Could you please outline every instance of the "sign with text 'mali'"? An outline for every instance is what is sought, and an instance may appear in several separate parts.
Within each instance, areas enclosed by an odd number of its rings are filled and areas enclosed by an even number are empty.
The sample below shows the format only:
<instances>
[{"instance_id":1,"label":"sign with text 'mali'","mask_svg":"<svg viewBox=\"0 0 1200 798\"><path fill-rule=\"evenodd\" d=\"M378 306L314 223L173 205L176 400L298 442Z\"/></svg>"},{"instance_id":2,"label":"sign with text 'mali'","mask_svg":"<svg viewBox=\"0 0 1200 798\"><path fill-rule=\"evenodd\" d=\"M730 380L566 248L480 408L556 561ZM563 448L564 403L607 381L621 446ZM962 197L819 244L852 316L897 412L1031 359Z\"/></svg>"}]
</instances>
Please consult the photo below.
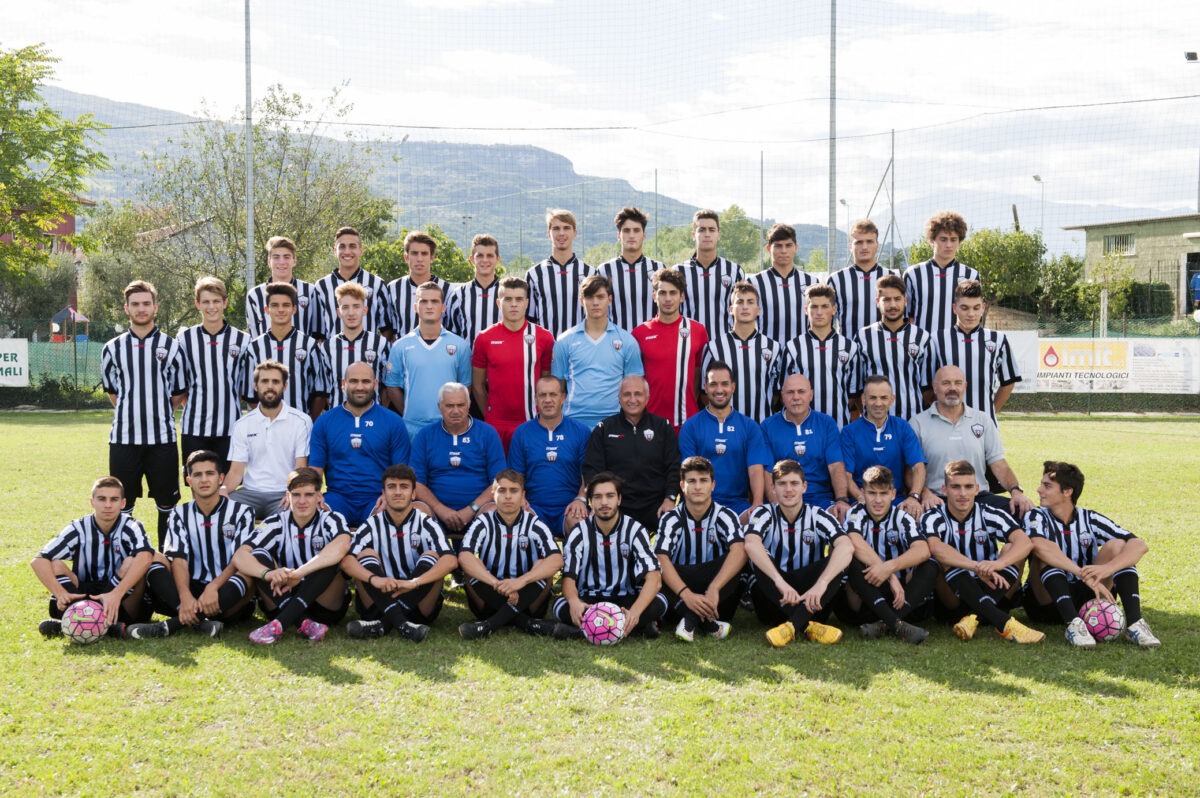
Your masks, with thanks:
<instances>
[{"instance_id":1,"label":"sign with text 'mali'","mask_svg":"<svg viewBox=\"0 0 1200 798\"><path fill-rule=\"evenodd\" d=\"M28 343L27 339L0 339L0 387L27 387L29 383L29 366Z\"/></svg>"}]
</instances>

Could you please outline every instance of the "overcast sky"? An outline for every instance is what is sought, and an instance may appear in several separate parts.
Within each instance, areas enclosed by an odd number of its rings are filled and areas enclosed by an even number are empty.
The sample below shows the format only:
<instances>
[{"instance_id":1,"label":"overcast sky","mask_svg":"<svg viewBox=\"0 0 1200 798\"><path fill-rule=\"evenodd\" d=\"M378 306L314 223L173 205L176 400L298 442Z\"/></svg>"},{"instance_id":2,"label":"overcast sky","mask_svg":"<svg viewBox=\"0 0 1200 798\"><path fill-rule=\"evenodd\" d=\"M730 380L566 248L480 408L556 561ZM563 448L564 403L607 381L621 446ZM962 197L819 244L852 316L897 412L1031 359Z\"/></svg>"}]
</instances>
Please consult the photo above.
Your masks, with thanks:
<instances>
[{"instance_id":1,"label":"overcast sky","mask_svg":"<svg viewBox=\"0 0 1200 798\"><path fill-rule=\"evenodd\" d=\"M392 138L535 144L562 153L583 173L628 179L641 190L654 188L690 203L722 207L736 201L756 216L760 205L760 153L763 162L762 201L766 215L795 222L826 223L828 178L829 4L786 0L732 3L696 0L636 3L553 0L343 0L339 2L256 0L252 3L253 85L256 95L273 82L316 99L343 82L355 108L349 120ZM1124 2L841 1L838 5L838 190L855 218L865 213L889 164L891 129L896 131L896 192L905 240L919 234L920 217L945 205L962 208L974 226L1011 224L1011 203L1017 203L1024 225L1038 227L1042 196L1032 174L1045 178L1047 229L1140 211L1195 211L1200 150L1200 64L1184 62L1184 50L1200 50L1200 2L1172 0L1137 6ZM109 0L97 2L40 1L6 9L4 48L43 40L60 60L56 83L67 89L194 114L204 101L230 116L244 99L243 3L229 0ZM838 225L844 228L846 208L838 206Z\"/></svg>"}]
</instances>

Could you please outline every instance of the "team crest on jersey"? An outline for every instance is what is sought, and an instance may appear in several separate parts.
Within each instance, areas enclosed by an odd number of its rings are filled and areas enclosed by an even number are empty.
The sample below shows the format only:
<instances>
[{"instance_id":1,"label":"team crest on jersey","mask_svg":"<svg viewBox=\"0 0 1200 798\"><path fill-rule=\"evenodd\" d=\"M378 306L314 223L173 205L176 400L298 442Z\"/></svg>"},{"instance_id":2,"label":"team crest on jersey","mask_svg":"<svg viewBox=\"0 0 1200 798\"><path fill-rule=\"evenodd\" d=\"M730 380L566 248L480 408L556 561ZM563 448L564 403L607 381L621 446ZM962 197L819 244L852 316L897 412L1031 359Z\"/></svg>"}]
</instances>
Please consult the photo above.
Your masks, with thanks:
<instances>
[{"instance_id":1,"label":"team crest on jersey","mask_svg":"<svg viewBox=\"0 0 1200 798\"><path fill-rule=\"evenodd\" d=\"M622 557L626 557L630 556L631 550L631 546L627 543L622 543L619 548Z\"/></svg>"},{"instance_id":2,"label":"team crest on jersey","mask_svg":"<svg viewBox=\"0 0 1200 798\"><path fill-rule=\"evenodd\" d=\"M618 338L613 338L612 343L614 350L619 351L622 349L622 341Z\"/></svg>"},{"instance_id":3,"label":"team crest on jersey","mask_svg":"<svg viewBox=\"0 0 1200 798\"><path fill-rule=\"evenodd\" d=\"M224 525L222 529L222 532L225 538L230 540L234 539L236 532L236 528L234 524L229 523Z\"/></svg>"},{"instance_id":4,"label":"team crest on jersey","mask_svg":"<svg viewBox=\"0 0 1200 798\"><path fill-rule=\"evenodd\" d=\"M723 455L727 449L727 445L723 442L718 442L715 446L715 453L718 455Z\"/></svg>"},{"instance_id":5,"label":"team crest on jersey","mask_svg":"<svg viewBox=\"0 0 1200 798\"><path fill-rule=\"evenodd\" d=\"M986 530L976 530L974 534L974 539L976 543L980 544L984 544L987 540L988 536Z\"/></svg>"},{"instance_id":6,"label":"team crest on jersey","mask_svg":"<svg viewBox=\"0 0 1200 798\"><path fill-rule=\"evenodd\" d=\"M364 358L366 362L371 363L375 362L377 357L377 353L373 350L367 350L364 354Z\"/></svg>"},{"instance_id":7,"label":"team crest on jersey","mask_svg":"<svg viewBox=\"0 0 1200 798\"><path fill-rule=\"evenodd\" d=\"M351 434L351 439L350 444L352 449L357 449L361 448L362 444L362 435L357 433Z\"/></svg>"},{"instance_id":8,"label":"team crest on jersey","mask_svg":"<svg viewBox=\"0 0 1200 798\"><path fill-rule=\"evenodd\" d=\"M686 340L690 335L690 330L685 327L681 327L679 331L679 335L681 338Z\"/></svg>"},{"instance_id":9,"label":"team crest on jersey","mask_svg":"<svg viewBox=\"0 0 1200 798\"><path fill-rule=\"evenodd\" d=\"M411 548L416 551L420 551L422 547L422 543L421 539L419 535L412 535L409 540Z\"/></svg>"},{"instance_id":10,"label":"team crest on jersey","mask_svg":"<svg viewBox=\"0 0 1200 798\"><path fill-rule=\"evenodd\" d=\"M726 275L721 278L722 285L725 287L729 287L731 285L732 281L730 276Z\"/></svg>"},{"instance_id":11,"label":"team crest on jersey","mask_svg":"<svg viewBox=\"0 0 1200 798\"><path fill-rule=\"evenodd\" d=\"M840 363L844 364L848 361L849 357L849 353L845 352L839 352L838 359Z\"/></svg>"},{"instance_id":12,"label":"team crest on jersey","mask_svg":"<svg viewBox=\"0 0 1200 798\"><path fill-rule=\"evenodd\" d=\"M522 551L528 549L529 545L529 539L527 534L522 534L518 536L517 544Z\"/></svg>"},{"instance_id":13,"label":"team crest on jersey","mask_svg":"<svg viewBox=\"0 0 1200 798\"><path fill-rule=\"evenodd\" d=\"M771 359L771 351L764 351L762 354L762 358L765 362L769 362Z\"/></svg>"},{"instance_id":14,"label":"team crest on jersey","mask_svg":"<svg viewBox=\"0 0 1200 798\"><path fill-rule=\"evenodd\" d=\"M915 358L919 353L919 349L918 345L914 343L910 343L907 348L909 356Z\"/></svg>"},{"instance_id":15,"label":"team crest on jersey","mask_svg":"<svg viewBox=\"0 0 1200 798\"><path fill-rule=\"evenodd\" d=\"M307 353L304 349L299 349L295 351L295 356L298 361L303 361L307 357Z\"/></svg>"},{"instance_id":16,"label":"team crest on jersey","mask_svg":"<svg viewBox=\"0 0 1200 798\"><path fill-rule=\"evenodd\" d=\"M308 307L309 301L309 296L298 296L298 303L301 309Z\"/></svg>"},{"instance_id":17,"label":"team crest on jersey","mask_svg":"<svg viewBox=\"0 0 1200 798\"><path fill-rule=\"evenodd\" d=\"M1087 548L1091 548L1093 541L1093 536L1087 533L1079 535L1079 542L1082 547Z\"/></svg>"},{"instance_id":18,"label":"team crest on jersey","mask_svg":"<svg viewBox=\"0 0 1200 798\"><path fill-rule=\"evenodd\" d=\"M456 354L457 350L457 344L448 344L446 347L447 354L452 356Z\"/></svg>"},{"instance_id":19,"label":"team crest on jersey","mask_svg":"<svg viewBox=\"0 0 1200 798\"><path fill-rule=\"evenodd\" d=\"M166 347L158 347L155 351L156 358L160 361L165 361L168 353Z\"/></svg>"},{"instance_id":20,"label":"team crest on jersey","mask_svg":"<svg viewBox=\"0 0 1200 798\"><path fill-rule=\"evenodd\" d=\"M449 459L450 465L455 468L460 467L462 461L460 456L457 454L452 454Z\"/></svg>"},{"instance_id":21,"label":"team crest on jersey","mask_svg":"<svg viewBox=\"0 0 1200 798\"><path fill-rule=\"evenodd\" d=\"M645 440L649 442L654 440L655 434L652 429L647 429L643 431L643 436Z\"/></svg>"},{"instance_id":22,"label":"team crest on jersey","mask_svg":"<svg viewBox=\"0 0 1200 798\"><path fill-rule=\"evenodd\" d=\"M710 544L715 544L717 541L717 536L715 532L710 530L707 535L707 539Z\"/></svg>"},{"instance_id":23,"label":"team crest on jersey","mask_svg":"<svg viewBox=\"0 0 1200 798\"><path fill-rule=\"evenodd\" d=\"M558 454L557 449L546 449L546 457L547 461L552 463L557 461Z\"/></svg>"},{"instance_id":24,"label":"team crest on jersey","mask_svg":"<svg viewBox=\"0 0 1200 798\"><path fill-rule=\"evenodd\" d=\"M813 545L815 541L815 535L810 531L806 531L802 536L803 543L809 546Z\"/></svg>"},{"instance_id":25,"label":"team crest on jersey","mask_svg":"<svg viewBox=\"0 0 1200 798\"><path fill-rule=\"evenodd\" d=\"M326 544L324 537L318 535L311 538L312 549L316 552L322 551Z\"/></svg>"},{"instance_id":26,"label":"team crest on jersey","mask_svg":"<svg viewBox=\"0 0 1200 798\"><path fill-rule=\"evenodd\" d=\"M231 345L229 348L229 354L231 358L236 358L240 353L240 347L236 345Z\"/></svg>"},{"instance_id":27,"label":"team crest on jersey","mask_svg":"<svg viewBox=\"0 0 1200 798\"><path fill-rule=\"evenodd\" d=\"M893 529L887 531L885 536L886 542L890 545L895 545L898 541L898 532Z\"/></svg>"},{"instance_id":28,"label":"team crest on jersey","mask_svg":"<svg viewBox=\"0 0 1200 798\"><path fill-rule=\"evenodd\" d=\"M984 428L982 424L973 424L971 427L971 431L977 439L982 438L984 434Z\"/></svg>"},{"instance_id":29,"label":"team crest on jersey","mask_svg":"<svg viewBox=\"0 0 1200 798\"><path fill-rule=\"evenodd\" d=\"M798 440L793 442L793 450L797 457L802 457L806 452L806 442L802 440Z\"/></svg>"},{"instance_id":30,"label":"team crest on jersey","mask_svg":"<svg viewBox=\"0 0 1200 798\"><path fill-rule=\"evenodd\" d=\"M535 339L535 335L531 325L527 324L526 329L523 338L526 344L533 343Z\"/></svg>"},{"instance_id":31,"label":"team crest on jersey","mask_svg":"<svg viewBox=\"0 0 1200 798\"><path fill-rule=\"evenodd\" d=\"M985 349L990 353L994 353L996 348L995 342L991 341L986 341L985 344Z\"/></svg>"}]
</instances>

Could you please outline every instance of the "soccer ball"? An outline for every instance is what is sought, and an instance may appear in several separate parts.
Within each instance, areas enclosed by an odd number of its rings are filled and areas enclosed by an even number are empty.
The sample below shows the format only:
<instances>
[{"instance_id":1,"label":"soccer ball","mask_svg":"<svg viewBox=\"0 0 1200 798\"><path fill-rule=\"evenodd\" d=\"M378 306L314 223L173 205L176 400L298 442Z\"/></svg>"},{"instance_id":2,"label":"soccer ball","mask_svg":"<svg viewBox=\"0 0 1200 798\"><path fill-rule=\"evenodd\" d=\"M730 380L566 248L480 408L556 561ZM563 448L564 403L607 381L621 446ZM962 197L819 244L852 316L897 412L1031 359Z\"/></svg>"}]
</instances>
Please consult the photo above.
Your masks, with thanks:
<instances>
[{"instance_id":1,"label":"soccer ball","mask_svg":"<svg viewBox=\"0 0 1200 798\"><path fill-rule=\"evenodd\" d=\"M1118 637L1123 629L1125 619L1122 609L1117 605L1101 599L1093 599L1086 602L1080 610L1080 615L1092 636L1098 641L1104 642L1112 640Z\"/></svg>"},{"instance_id":2,"label":"soccer ball","mask_svg":"<svg viewBox=\"0 0 1200 798\"><path fill-rule=\"evenodd\" d=\"M107 634L109 625L106 619L103 605L99 602L91 599L83 599L70 604L63 613L61 627L63 635L73 643L84 645L97 642Z\"/></svg>"},{"instance_id":3,"label":"soccer ball","mask_svg":"<svg viewBox=\"0 0 1200 798\"><path fill-rule=\"evenodd\" d=\"M615 604L608 602L600 602L590 606L583 612L580 625L586 639L594 645L616 645L625 635L626 615L624 610Z\"/></svg>"}]
</instances>

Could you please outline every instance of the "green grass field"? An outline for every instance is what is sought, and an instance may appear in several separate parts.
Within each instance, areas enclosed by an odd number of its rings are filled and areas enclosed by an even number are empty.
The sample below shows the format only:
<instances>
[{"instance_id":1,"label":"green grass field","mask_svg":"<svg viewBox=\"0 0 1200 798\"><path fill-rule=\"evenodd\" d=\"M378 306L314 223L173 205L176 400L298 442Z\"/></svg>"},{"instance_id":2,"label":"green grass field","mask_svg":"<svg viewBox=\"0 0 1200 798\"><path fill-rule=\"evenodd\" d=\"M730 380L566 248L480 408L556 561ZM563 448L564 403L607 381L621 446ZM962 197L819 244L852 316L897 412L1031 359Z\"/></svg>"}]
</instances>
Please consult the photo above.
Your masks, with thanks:
<instances>
[{"instance_id":1,"label":"green grass field","mask_svg":"<svg viewBox=\"0 0 1200 798\"><path fill-rule=\"evenodd\" d=\"M469 615L455 593L427 642L417 647L392 635L379 641L350 641L340 629L315 646L293 635L268 650L253 648L237 628L217 642L188 635L141 643L107 640L87 648L41 638L35 627L45 612L44 592L27 565L38 549L70 519L86 513L89 482L105 470L108 415L94 414L0 414L0 671L7 674L0 704L0 790L6 795L246 795L564 794L815 795L1200 795L1200 570L1192 525L1200 514L1200 420L1008 417L1002 424L1010 462L1031 492L1044 458L1075 460L1089 477L1082 503L1111 515L1148 541L1152 550L1142 564L1144 611L1164 648L1145 652L1121 641L1087 653L1069 649L1056 626L1037 647L1015 647L986 632L964 645L939 625L920 648L889 640L867 643L850 634L832 648L803 643L771 650L750 614L740 613L729 641L632 640L610 650L508 634L466 644L455 629Z\"/></svg>"}]
</instances>

